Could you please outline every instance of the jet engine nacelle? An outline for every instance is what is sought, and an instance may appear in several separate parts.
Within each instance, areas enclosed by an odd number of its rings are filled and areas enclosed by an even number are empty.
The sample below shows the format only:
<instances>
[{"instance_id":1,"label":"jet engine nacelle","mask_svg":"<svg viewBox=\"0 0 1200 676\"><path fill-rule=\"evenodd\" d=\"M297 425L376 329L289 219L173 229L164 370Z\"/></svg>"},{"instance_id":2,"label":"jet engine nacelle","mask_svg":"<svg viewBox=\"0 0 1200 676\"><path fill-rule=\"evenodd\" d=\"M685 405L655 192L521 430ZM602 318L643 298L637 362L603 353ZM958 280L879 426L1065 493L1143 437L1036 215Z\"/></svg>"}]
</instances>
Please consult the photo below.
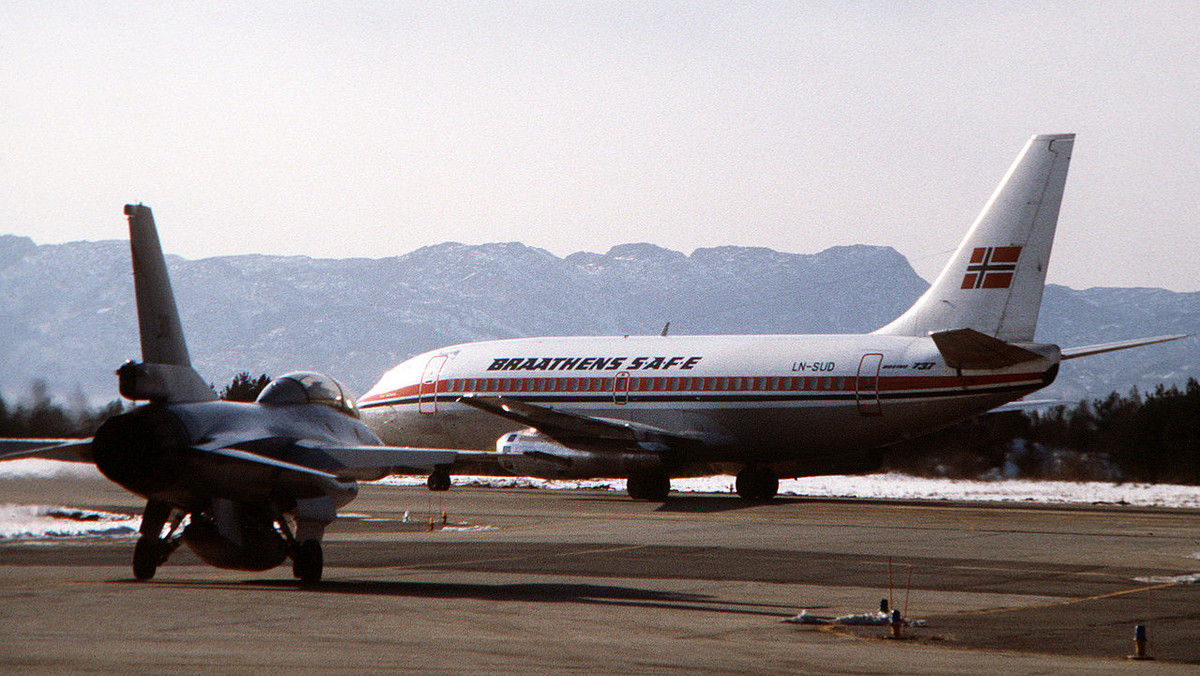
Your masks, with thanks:
<instances>
[{"instance_id":1,"label":"jet engine nacelle","mask_svg":"<svg viewBox=\"0 0 1200 676\"><path fill-rule=\"evenodd\" d=\"M498 439L496 445L500 466L518 476L529 476L548 479L579 479L601 477L623 478L635 474L664 469L661 455L657 452L632 448L618 448L598 450L585 450L566 446L533 429L507 434Z\"/></svg>"},{"instance_id":2,"label":"jet engine nacelle","mask_svg":"<svg viewBox=\"0 0 1200 676\"><path fill-rule=\"evenodd\" d=\"M134 493L147 497L170 490L178 484L184 459L182 453L189 441L187 430L178 418L162 406L146 406L110 418L100 426L93 438L91 451L97 467L106 477Z\"/></svg>"},{"instance_id":3,"label":"jet engine nacelle","mask_svg":"<svg viewBox=\"0 0 1200 676\"><path fill-rule=\"evenodd\" d=\"M280 565L288 557L288 542L276 527L274 517L264 508L237 504L227 500L214 500L210 513L193 513L182 535L184 543L204 562L219 568L249 571L264 571Z\"/></svg>"}]
</instances>

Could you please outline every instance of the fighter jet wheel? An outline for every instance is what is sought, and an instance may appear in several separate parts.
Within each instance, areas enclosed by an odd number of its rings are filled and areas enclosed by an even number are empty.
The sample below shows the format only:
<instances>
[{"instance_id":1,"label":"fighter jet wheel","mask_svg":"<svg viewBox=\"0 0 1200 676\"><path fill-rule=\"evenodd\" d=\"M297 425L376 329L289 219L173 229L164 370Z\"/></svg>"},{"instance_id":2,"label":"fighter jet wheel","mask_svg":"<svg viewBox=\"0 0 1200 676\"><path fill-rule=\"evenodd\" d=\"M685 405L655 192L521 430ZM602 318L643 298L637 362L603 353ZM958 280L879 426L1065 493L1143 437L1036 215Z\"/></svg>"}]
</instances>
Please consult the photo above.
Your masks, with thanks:
<instances>
[{"instance_id":1,"label":"fighter jet wheel","mask_svg":"<svg viewBox=\"0 0 1200 676\"><path fill-rule=\"evenodd\" d=\"M137 580L147 580L152 579L161 560L160 545L158 538L143 534L138 540L135 546L133 560L133 572Z\"/></svg>"},{"instance_id":2,"label":"fighter jet wheel","mask_svg":"<svg viewBox=\"0 0 1200 676\"><path fill-rule=\"evenodd\" d=\"M303 584L314 584L321 580L323 565L323 554L321 544L317 540L309 539L300 544L293 555L293 575Z\"/></svg>"},{"instance_id":3,"label":"fighter jet wheel","mask_svg":"<svg viewBox=\"0 0 1200 676\"><path fill-rule=\"evenodd\" d=\"M451 486L451 478L448 472L438 470L431 473L428 478L427 483L428 488L432 491L447 491Z\"/></svg>"}]
</instances>

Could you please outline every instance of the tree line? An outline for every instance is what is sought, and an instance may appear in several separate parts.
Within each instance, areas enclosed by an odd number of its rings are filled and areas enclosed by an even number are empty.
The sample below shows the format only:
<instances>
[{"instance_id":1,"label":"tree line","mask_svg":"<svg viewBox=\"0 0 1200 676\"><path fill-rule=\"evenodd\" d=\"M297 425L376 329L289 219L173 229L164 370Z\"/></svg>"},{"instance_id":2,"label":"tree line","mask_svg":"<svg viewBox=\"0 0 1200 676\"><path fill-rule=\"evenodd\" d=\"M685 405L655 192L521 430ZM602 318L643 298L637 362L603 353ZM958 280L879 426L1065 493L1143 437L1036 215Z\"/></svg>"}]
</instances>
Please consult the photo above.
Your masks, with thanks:
<instances>
[{"instance_id":1,"label":"tree line","mask_svg":"<svg viewBox=\"0 0 1200 676\"><path fill-rule=\"evenodd\" d=\"M92 436L102 423L110 417L124 411L125 407L119 399L96 408L80 404L66 407L53 402L46 384L40 381L32 384L29 402L10 406L0 395L0 437L19 438L63 438ZM245 371L236 375L231 382L219 392L220 398L231 401L253 401L271 379L265 374L255 378Z\"/></svg>"},{"instance_id":2,"label":"tree line","mask_svg":"<svg viewBox=\"0 0 1200 676\"><path fill-rule=\"evenodd\" d=\"M1191 377L1184 386L1160 386L1146 395L1134 388L1127 394L1110 393L1107 397L1039 410L987 414L922 437L890 446L882 452L883 469L918 475L964 478L995 477L1116 480L1200 485L1200 382ZM0 437L90 437L105 419L125 409L119 400L97 408L82 406L64 407L53 402L44 383L34 383L28 403L10 405L0 396ZM270 380L265 374L256 378L243 371L219 393L224 400L252 401Z\"/></svg>"},{"instance_id":3,"label":"tree line","mask_svg":"<svg viewBox=\"0 0 1200 676\"><path fill-rule=\"evenodd\" d=\"M1183 387L1160 385L1145 395L1135 387L1126 395L1113 392L1106 397L1081 401L1072 406L1057 406L1039 410L987 414L917 439L890 446L884 453L884 468L913 474L951 477L1008 476L1078 480L1099 479L1200 485L1200 382L1191 377Z\"/></svg>"}]
</instances>

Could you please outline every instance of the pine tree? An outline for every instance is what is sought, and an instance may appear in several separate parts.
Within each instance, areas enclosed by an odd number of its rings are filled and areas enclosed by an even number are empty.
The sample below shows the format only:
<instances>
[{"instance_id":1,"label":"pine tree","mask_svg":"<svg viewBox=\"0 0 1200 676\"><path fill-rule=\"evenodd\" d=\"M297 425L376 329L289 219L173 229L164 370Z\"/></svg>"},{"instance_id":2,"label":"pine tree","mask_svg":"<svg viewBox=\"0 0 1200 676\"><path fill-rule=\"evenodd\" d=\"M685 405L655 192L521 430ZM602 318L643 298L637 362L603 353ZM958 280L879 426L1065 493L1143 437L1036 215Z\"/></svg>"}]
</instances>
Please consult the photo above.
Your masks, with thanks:
<instances>
[{"instance_id":1,"label":"pine tree","mask_svg":"<svg viewBox=\"0 0 1200 676\"><path fill-rule=\"evenodd\" d=\"M255 401L260 392L270 383L270 379L265 373L254 379L248 372L241 372L236 375L230 385L226 386L220 393L220 398L229 401L250 402Z\"/></svg>"}]
</instances>

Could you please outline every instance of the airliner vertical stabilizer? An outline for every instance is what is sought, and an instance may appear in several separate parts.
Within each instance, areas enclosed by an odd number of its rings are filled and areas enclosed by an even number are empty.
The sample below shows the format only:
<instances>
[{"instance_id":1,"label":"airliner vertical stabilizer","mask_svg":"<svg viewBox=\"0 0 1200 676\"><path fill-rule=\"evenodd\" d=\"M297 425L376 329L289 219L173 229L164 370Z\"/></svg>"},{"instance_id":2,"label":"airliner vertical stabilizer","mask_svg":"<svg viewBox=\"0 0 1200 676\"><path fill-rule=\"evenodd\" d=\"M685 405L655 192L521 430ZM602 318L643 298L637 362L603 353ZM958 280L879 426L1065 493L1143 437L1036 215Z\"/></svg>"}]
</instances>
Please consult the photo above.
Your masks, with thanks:
<instances>
[{"instance_id":1,"label":"airliner vertical stabilizer","mask_svg":"<svg viewBox=\"0 0 1200 676\"><path fill-rule=\"evenodd\" d=\"M1033 338L1075 134L1035 135L1025 146L936 281L906 313L874 333L889 335L924 336L937 331L971 329L1006 342L1030 342Z\"/></svg>"}]
</instances>

